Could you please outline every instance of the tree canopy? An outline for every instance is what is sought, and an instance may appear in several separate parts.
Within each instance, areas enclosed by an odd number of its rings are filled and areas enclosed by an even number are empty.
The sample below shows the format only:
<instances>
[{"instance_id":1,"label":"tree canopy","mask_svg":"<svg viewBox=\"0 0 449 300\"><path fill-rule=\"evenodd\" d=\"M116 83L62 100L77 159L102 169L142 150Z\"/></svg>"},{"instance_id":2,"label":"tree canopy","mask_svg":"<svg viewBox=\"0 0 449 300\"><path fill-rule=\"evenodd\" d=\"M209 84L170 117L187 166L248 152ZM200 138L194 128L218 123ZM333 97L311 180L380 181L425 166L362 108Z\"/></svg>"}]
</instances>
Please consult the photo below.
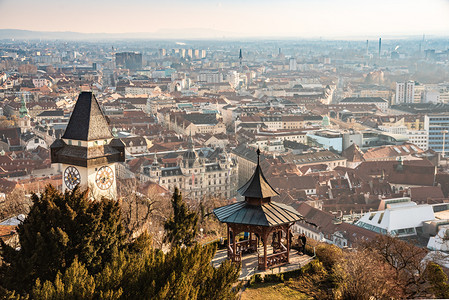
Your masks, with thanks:
<instances>
[{"instance_id":1,"label":"tree canopy","mask_svg":"<svg viewBox=\"0 0 449 300\"><path fill-rule=\"evenodd\" d=\"M188 246L192 246L194 242L197 231L198 215L194 212L190 210L185 202L182 198L182 195L178 189L179 188L175 188L172 198L171 203L172 201L173 214L169 220L165 224L166 236L165 241L170 243L174 246L179 246L183 245Z\"/></svg>"},{"instance_id":2,"label":"tree canopy","mask_svg":"<svg viewBox=\"0 0 449 300\"><path fill-rule=\"evenodd\" d=\"M215 252L214 246L193 245L193 238L183 243L186 247L174 247L166 253L152 247L151 238L146 232L132 242L124 236L119 203L113 200L103 199L99 201L89 201L87 191L82 191L77 188L63 194L49 185L41 196L33 195L33 205L29 214L18 230L21 247L18 251L1 243L1 259L5 262L0 269L0 296L12 298L29 297L33 299L213 299L229 299L235 297L237 291L232 288L239 275L239 268L228 262L224 263L216 269L210 264ZM197 218L195 214L188 219L188 227L196 223ZM186 216L193 214L187 210ZM173 199L179 192L175 191Z\"/></svg>"}]
</instances>

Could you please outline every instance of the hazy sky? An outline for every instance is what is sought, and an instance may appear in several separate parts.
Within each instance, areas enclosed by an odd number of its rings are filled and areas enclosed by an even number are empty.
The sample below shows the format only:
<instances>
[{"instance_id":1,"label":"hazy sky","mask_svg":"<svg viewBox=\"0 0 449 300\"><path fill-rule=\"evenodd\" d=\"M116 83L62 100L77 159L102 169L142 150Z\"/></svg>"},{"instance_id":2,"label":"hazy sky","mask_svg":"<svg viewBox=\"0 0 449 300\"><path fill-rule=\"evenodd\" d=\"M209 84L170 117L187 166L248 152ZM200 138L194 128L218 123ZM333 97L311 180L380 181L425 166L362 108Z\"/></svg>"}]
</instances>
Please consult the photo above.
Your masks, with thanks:
<instances>
[{"instance_id":1,"label":"hazy sky","mask_svg":"<svg viewBox=\"0 0 449 300\"><path fill-rule=\"evenodd\" d=\"M201 28L219 30L235 36L326 37L362 36L369 35L420 35L424 33L428 35L449 35L449 0L282 0L223 0L219 1L203 0L80 0L0 0L0 28L23 29L43 31L112 32L153 32L163 29L178 29Z\"/></svg>"}]
</instances>

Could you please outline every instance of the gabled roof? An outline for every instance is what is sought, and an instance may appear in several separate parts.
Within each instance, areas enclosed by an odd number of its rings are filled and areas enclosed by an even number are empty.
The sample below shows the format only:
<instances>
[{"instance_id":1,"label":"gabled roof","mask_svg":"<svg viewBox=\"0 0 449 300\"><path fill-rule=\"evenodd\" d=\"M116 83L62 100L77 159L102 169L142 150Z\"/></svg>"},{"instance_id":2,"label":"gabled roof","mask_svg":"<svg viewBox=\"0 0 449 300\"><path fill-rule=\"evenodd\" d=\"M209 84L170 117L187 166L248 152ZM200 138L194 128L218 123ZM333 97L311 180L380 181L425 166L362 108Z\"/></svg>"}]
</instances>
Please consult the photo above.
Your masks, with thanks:
<instances>
[{"instance_id":1,"label":"gabled roof","mask_svg":"<svg viewBox=\"0 0 449 300\"><path fill-rule=\"evenodd\" d=\"M80 140L86 141L113 138L112 134L109 129L107 121L95 97L92 92L82 92L79 96L64 134L61 138L65 139Z\"/></svg>"},{"instance_id":2,"label":"gabled roof","mask_svg":"<svg viewBox=\"0 0 449 300\"><path fill-rule=\"evenodd\" d=\"M363 156L363 152L357 144L354 143L342 152L342 156L348 159L349 162L360 162L365 160Z\"/></svg>"},{"instance_id":3,"label":"gabled roof","mask_svg":"<svg viewBox=\"0 0 449 300\"><path fill-rule=\"evenodd\" d=\"M292 208L282 204L274 202L267 203L262 205L250 205L245 201L241 201L229 205L214 209L214 213L220 222L227 223L233 223L258 226L275 226L288 223L295 222L302 219L302 216Z\"/></svg>"},{"instance_id":4,"label":"gabled roof","mask_svg":"<svg viewBox=\"0 0 449 300\"><path fill-rule=\"evenodd\" d=\"M259 160L254 173L247 183L237 190L239 194L245 197L258 198L263 198L274 197L280 194L269 184L264 175L260 167ZM260 152L258 149L258 155Z\"/></svg>"}]
</instances>

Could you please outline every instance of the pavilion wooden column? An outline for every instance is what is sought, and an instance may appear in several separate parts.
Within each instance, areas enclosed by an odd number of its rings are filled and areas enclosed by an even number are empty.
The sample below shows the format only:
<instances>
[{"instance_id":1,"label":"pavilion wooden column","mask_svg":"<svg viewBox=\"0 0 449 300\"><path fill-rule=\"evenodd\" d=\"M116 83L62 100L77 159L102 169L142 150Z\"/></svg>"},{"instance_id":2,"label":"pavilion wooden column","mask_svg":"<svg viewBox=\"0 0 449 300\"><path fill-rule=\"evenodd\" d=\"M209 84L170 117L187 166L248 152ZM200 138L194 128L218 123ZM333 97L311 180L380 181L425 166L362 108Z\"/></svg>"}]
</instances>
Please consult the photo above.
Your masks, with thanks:
<instances>
[{"instance_id":1,"label":"pavilion wooden column","mask_svg":"<svg viewBox=\"0 0 449 300\"><path fill-rule=\"evenodd\" d=\"M286 236L287 242L287 263L289 263L289 256L291 244L290 237L290 225L288 224L286 225L287 229L287 238Z\"/></svg>"},{"instance_id":2,"label":"pavilion wooden column","mask_svg":"<svg viewBox=\"0 0 449 300\"><path fill-rule=\"evenodd\" d=\"M264 252L264 256L263 260L264 264L263 266L263 270L266 270L267 268L267 247L266 238L263 239Z\"/></svg>"},{"instance_id":3,"label":"pavilion wooden column","mask_svg":"<svg viewBox=\"0 0 449 300\"><path fill-rule=\"evenodd\" d=\"M228 223L227 225L227 235L228 251L228 259L231 259L229 250L231 249L230 231L230 227Z\"/></svg>"},{"instance_id":4,"label":"pavilion wooden column","mask_svg":"<svg viewBox=\"0 0 449 300\"><path fill-rule=\"evenodd\" d=\"M234 230L232 230L233 248L233 261L237 260L236 259L237 252L236 251L237 247L236 249L236 235Z\"/></svg>"},{"instance_id":5,"label":"pavilion wooden column","mask_svg":"<svg viewBox=\"0 0 449 300\"><path fill-rule=\"evenodd\" d=\"M282 242L283 232L282 230L278 230L278 242L280 250L282 248L281 245Z\"/></svg>"},{"instance_id":6,"label":"pavilion wooden column","mask_svg":"<svg viewBox=\"0 0 449 300\"><path fill-rule=\"evenodd\" d=\"M263 228L262 236L264 248L263 266L262 267L263 270L267 270L268 269L267 256L268 256L267 251L267 247L268 239L270 232L270 228Z\"/></svg>"}]
</instances>

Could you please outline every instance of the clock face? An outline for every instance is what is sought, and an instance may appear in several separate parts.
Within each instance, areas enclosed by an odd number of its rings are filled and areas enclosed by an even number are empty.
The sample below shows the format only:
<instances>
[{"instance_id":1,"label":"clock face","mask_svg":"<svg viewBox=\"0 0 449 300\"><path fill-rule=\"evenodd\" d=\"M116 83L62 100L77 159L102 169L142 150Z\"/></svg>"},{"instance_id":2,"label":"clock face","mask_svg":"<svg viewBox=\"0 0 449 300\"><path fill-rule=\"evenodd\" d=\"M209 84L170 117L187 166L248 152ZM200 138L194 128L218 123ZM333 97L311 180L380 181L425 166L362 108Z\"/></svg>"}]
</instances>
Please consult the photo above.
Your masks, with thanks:
<instances>
[{"instance_id":1,"label":"clock face","mask_svg":"<svg viewBox=\"0 0 449 300\"><path fill-rule=\"evenodd\" d=\"M108 166L103 166L97 171L95 180L97 187L103 190L110 188L114 181L114 173L112 169Z\"/></svg>"},{"instance_id":2,"label":"clock face","mask_svg":"<svg viewBox=\"0 0 449 300\"><path fill-rule=\"evenodd\" d=\"M78 169L72 166L70 166L66 168L64 172L64 180L65 184L68 189L72 190L74 189L76 185L80 184L81 180L81 178L80 173Z\"/></svg>"}]
</instances>

